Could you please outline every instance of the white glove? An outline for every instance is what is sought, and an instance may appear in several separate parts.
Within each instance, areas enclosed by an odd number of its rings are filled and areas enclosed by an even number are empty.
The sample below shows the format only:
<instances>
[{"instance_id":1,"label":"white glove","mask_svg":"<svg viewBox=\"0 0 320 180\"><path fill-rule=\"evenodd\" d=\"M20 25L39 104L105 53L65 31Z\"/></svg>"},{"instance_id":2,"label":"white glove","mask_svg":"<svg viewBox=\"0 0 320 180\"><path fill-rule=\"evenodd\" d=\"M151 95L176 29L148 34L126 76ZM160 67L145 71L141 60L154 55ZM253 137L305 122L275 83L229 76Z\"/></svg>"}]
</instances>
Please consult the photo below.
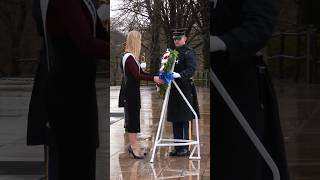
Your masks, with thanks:
<instances>
[{"instance_id":1,"label":"white glove","mask_svg":"<svg viewBox=\"0 0 320 180\"><path fill-rule=\"evenodd\" d=\"M210 36L210 52L222 51L226 51L227 48L225 44L219 37L215 36Z\"/></svg>"},{"instance_id":2,"label":"white glove","mask_svg":"<svg viewBox=\"0 0 320 180\"><path fill-rule=\"evenodd\" d=\"M181 78L181 75L179 73L173 72L173 78Z\"/></svg>"},{"instance_id":3,"label":"white glove","mask_svg":"<svg viewBox=\"0 0 320 180\"><path fill-rule=\"evenodd\" d=\"M147 62L144 62L140 64L140 66L142 69L146 69L147 64L145 63Z\"/></svg>"}]
</instances>

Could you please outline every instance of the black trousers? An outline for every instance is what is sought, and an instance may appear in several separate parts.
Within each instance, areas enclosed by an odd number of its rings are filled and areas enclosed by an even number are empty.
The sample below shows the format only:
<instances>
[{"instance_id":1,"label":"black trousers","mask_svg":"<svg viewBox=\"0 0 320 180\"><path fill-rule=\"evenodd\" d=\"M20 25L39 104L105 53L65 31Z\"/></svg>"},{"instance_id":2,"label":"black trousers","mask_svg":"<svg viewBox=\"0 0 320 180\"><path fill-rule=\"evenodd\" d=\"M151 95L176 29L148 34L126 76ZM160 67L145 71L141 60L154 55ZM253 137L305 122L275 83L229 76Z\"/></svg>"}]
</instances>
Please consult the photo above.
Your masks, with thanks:
<instances>
[{"instance_id":1,"label":"black trousers","mask_svg":"<svg viewBox=\"0 0 320 180\"><path fill-rule=\"evenodd\" d=\"M50 142L47 153L48 157L47 156L48 162L48 180L68 180L72 179L91 180L95 180L96 168L96 148L93 146L89 146L88 144L70 143L56 141L54 142Z\"/></svg>"},{"instance_id":2,"label":"black trousers","mask_svg":"<svg viewBox=\"0 0 320 180\"><path fill-rule=\"evenodd\" d=\"M173 131L174 139L180 139L189 140L188 127L189 129L189 121L184 121L182 122L172 122ZM188 146L175 146L175 150L178 152L184 151L184 150L188 149Z\"/></svg>"},{"instance_id":3,"label":"black trousers","mask_svg":"<svg viewBox=\"0 0 320 180\"><path fill-rule=\"evenodd\" d=\"M48 180L59 180L60 178L59 179L58 162L58 157L57 152L54 146L46 146L47 155L48 165Z\"/></svg>"},{"instance_id":4,"label":"black trousers","mask_svg":"<svg viewBox=\"0 0 320 180\"><path fill-rule=\"evenodd\" d=\"M48 158L48 180L67 180L74 179L91 180L95 180L95 164L96 154L95 150L87 151L86 154L81 155L76 152L76 148L71 150L75 151L73 152L69 150L63 151L58 150L56 147L49 147ZM82 147L77 147L80 148Z\"/></svg>"}]
</instances>

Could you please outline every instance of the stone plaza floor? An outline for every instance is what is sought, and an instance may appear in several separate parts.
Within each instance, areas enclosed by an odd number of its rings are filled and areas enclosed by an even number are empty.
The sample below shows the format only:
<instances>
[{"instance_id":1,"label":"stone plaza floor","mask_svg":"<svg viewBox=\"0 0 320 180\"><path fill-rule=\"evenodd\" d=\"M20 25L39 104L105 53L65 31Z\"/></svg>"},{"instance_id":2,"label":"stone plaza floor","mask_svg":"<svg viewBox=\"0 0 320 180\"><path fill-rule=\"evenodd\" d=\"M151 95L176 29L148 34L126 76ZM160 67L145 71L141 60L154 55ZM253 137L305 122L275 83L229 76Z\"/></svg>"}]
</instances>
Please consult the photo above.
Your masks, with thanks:
<instances>
[{"instance_id":1,"label":"stone plaza floor","mask_svg":"<svg viewBox=\"0 0 320 180\"><path fill-rule=\"evenodd\" d=\"M281 82L276 82L275 85L278 98L280 113L286 146L288 164L289 166L289 172L291 176L291 180L320 180L320 84L304 84Z\"/></svg>"},{"instance_id":2,"label":"stone plaza floor","mask_svg":"<svg viewBox=\"0 0 320 180\"><path fill-rule=\"evenodd\" d=\"M153 163L149 162L151 155L151 150L153 147L160 116L163 101L159 96L154 87L141 87L141 116L140 116L141 132L138 136L140 143L147 153L145 160L137 160L130 157L129 158L127 149L128 145L128 141L123 127L124 125L124 120L122 115L123 113L123 108L118 108L117 106L119 90L119 87L110 87L110 106L111 116L110 137L110 179L115 180L119 179L128 180L177 179L210 179L210 93L208 88L197 88L201 120L199 120L199 126L201 158L200 160L189 160L188 157L169 157L168 154L171 148L165 147L157 148L157 152ZM165 124L164 137L168 138L172 138L172 130L171 123L167 122ZM196 139L195 130L195 121L193 121L193 133L192 139Z\"/></svg>"},{"instance_id":3,"label":"stone plaza floor","mask_svg":"<svg viewBox=\"0 0 320 180\"><path fill-rule=\"evenodd\" d=\"M123 109L117 107L119 87L107 87L105 80L97 79L97 88L101 145L97 152L97 180L116 179L132 180L149 179L209 179L214 170L210 172L210 125L209 90L205 88L197 88L201 114L200 125L201 161L190 161L185 157L168 157L169 148L163 146L157 153L153 164L149 163L153 143L159 119L162 101L157 94L154 87L141 87L142 106L141 113L141 127L142 131L139 135L139 140L148 154L145 160L136 160L128 157L127 147L128 141L123 128ZM276 81L275 85L279 104L281 121L285 139L289 169L291 180L320 180L320 85ZM31 78L0 78L0 180L40 180L44 178L43 157L43 147L39 146L29 147L25 145L27 114L33 82ZM172 136L170 123L166 123L164 135L168 138ZM109 105L110 107L110 119L109 116Z\"/></svg>"},{"instance_id":4,"label":"stone plaza floor","mask_svg":"<svg viewBox=\"0 0 320 180\"><path fill-rule=\"evenodd\" d=\"M44 179L44 153L43 146L26 146L26 139L27 119L28 109L33 83L33 78L0 78L0 180L40 180ZM109 95L109 90L107 87L107 79L97 79L96 88L97 86L97 93L99 117L100 146L97 150L96 171L97 180L105 180L108 175L109 159L109 126L108 122L109 112L109 103L108 99Z\"/></svg>"}]
</instances>

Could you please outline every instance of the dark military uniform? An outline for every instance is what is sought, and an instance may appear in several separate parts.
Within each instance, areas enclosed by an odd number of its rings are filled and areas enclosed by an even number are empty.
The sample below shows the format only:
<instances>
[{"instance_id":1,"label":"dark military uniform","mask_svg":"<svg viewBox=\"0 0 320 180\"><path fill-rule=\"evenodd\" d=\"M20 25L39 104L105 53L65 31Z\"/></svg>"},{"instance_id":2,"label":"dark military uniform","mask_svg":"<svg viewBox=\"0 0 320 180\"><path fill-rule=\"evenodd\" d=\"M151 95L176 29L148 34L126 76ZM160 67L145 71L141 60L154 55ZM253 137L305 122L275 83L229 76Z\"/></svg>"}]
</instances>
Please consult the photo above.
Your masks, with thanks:
<instances>
[{"instance_id":1,"label":"dark military uniform","mask_svg":"<svg viewBox=\"0 0 320 180\"><path fill-rule=\"evenodd\" d=\"M256 57L256 52L263 48L269 38L271 37L276 13L273 0L218 0L215 9L211 3L211 26L210 31L211 35L217 36L225 42L227 48L227 52L221 51L211 53L211 67L218 77L250 125L264 145L272 157L279 168L282 180L288 180L288 174L283 141L280 124L276 97L264 63L261 57ZM242 179L251 180L272 180L272 174L270 170L224 101L213 86L211 86L211 102L212 106L211 113L212 140L211 138L212 170L214 168L213 179L226 180Z\"/></svg>"},{"instance_id":2,"label":"dark military uniform","mask_svg":"<svg viewBox=\"0 0 320 180\"><path fill-rule=\"evenodd\" d=\"M187 99L197 112L199 115L197 101L194 84L191 78L194 74L196 69L196 59L194 50L193 50L186 45L182 45L184 46L177 48L179 54L176 61L174 72L181 74L181 78L176 78L175 80L177 84L184 94ZM189 139L188 133L189 121L193 119L193 115L192 112L174 85L172 84L169 98L167 114L168 121L172 122L174 139ZM182 151L185 147L179 146L175 146L176 151Z\"/></svg>"}]
</instances>

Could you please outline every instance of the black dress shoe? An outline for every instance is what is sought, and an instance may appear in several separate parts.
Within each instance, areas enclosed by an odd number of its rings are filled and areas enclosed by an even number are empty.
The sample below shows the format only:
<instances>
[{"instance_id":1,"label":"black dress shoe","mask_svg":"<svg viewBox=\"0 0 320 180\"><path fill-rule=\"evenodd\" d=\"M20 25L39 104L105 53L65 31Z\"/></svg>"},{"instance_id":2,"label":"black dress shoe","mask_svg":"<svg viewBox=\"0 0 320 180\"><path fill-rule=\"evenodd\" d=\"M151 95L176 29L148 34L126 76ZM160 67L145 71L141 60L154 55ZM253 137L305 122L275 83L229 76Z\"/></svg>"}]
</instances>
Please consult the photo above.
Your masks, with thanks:
<instances>
[{"instance_id":1,"label":"black dress shoe","mask_svg":"<svg viewBox=\"0 0 320 180\"><path fill-rule=\"evenodd\" d=\"M177 152L177 156L186 156L190 155L190 151L188 149L184 149L186 150L180 151Z\"/></svg>"},{"instance_id":2,"label":"black dress shoe","mask_svg":"<svg viewBox=\"0 0 320 180\"><path fill-rule=\"evenodd\" d=\"M186 156L190 155L190 151L187 149L183 149L185 150L179 151L174 150L169 153L169 156Z\"/></svg>"},{"instance_id":3,"label":"black dress shoe","mask_svg":"<svg viewBox=\"0 0 320 180\"><path fill-rule=\"evenodd\" d=\"M128 148L129 158L131 153L131 155L132 155L134 159L144 159L144 156L136 155L133 150L130 144Z\"/></svg>"},{"instance_id":4,"label":"black dress shoe","mask_svg":"<svg viewBox=\"0 0 320 180\"><path fill-rule=\"evenodd\" d=\"M169 152L169 156L177 156L178 154L176 150L171 150L173 151Z\"/></svg>"}]
</instances>

